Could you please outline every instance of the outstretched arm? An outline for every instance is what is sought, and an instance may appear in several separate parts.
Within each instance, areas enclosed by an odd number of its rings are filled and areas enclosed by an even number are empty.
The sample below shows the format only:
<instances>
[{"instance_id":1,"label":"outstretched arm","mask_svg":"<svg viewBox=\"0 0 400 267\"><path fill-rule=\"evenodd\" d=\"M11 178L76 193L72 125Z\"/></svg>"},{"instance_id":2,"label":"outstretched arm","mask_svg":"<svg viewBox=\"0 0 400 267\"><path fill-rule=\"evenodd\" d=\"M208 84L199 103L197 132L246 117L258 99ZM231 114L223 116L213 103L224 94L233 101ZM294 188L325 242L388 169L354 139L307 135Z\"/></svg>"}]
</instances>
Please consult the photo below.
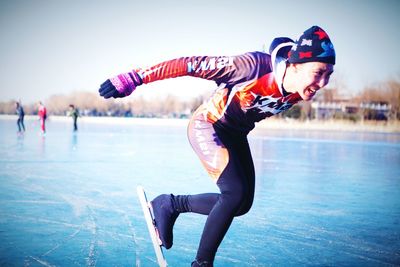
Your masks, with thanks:
<instances>
[{"instance_id":1,"label":"outstretched arm","mask_svg":"<svg viewBox=\"0 0 400 267\"><path fill-rule=\"evenodd\" d=\"M260 71L260 66L265 66L265 64L258 64L266 58L260 53L255 52L253 53L248 53L238 56L220 56L214 57L206 56L184 57L163 62L145 69L136 69L128 73L124 73L109 79L100 86L100 95L106 98L113 97L124 97L130 95L137 86L160 80L184 76L191 76L215 81L218 84L223 83L236 82L242 80L252 79L255 75L259 75Z\"/></svg>"},{"instance_id":2,"label":"outstretched arm","mask_svg":"<svg viewBox=\"0 0 400 267\"><path fill-rule=\"evenodd\" d=\"M184 57L163 62L146 69L138 69L137 71L144 83L149 83L155 81L183 76L191 76L221 82L229 78L235 70L234 61L235 57L219 56L220 57L200 56L194 57Z\"/></svg>"}]
</instances>

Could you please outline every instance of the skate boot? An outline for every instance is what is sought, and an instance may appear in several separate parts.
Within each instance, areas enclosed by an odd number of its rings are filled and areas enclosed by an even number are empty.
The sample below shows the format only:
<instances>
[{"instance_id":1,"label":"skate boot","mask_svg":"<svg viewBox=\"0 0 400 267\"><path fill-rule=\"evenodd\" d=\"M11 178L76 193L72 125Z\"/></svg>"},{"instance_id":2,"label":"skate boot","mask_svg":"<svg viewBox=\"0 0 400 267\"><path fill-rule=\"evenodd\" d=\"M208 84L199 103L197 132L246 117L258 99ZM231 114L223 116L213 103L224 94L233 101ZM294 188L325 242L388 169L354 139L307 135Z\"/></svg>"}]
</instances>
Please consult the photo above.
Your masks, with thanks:
<instances>
[{"instance_id":1,"label":"skate boot","mask_svg":"<svg viewBox=\"0 0 400 267\"><path fill-rule=\"evenodd\" d=\"M162 194L164 195L160 195L151 201L151 205L153 210L154 219L156 228L157 228L158 234L163 246L167 249L171 248L173 244L173 226L179 214L179 213L174 207L172 200L172 195Z\"/></svg>"}]
</instances>

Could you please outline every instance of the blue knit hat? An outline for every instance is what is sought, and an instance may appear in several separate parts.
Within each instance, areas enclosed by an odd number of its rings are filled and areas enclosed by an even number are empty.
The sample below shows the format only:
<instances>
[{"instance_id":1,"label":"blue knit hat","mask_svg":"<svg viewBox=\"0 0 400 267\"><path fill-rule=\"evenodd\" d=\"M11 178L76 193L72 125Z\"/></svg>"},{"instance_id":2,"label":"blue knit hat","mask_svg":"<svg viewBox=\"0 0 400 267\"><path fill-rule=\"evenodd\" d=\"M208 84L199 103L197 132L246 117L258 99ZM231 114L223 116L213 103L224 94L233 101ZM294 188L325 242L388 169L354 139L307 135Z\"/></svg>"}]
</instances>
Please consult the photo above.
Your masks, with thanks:
<instances>
[{"instance_id":1,"label":"blue knit hat","mask_svg":"<svg viewBox=\"0 0 400 267\"><path fill-rule=\"evenodd\" d=\"M289 53L288 62L291 63L319 62L329 63L335 65L335 51L332 43L327 33L323 29L318 26L313 26L306 30L299 38L292 47Z\"/></svg>"}]
</instances>

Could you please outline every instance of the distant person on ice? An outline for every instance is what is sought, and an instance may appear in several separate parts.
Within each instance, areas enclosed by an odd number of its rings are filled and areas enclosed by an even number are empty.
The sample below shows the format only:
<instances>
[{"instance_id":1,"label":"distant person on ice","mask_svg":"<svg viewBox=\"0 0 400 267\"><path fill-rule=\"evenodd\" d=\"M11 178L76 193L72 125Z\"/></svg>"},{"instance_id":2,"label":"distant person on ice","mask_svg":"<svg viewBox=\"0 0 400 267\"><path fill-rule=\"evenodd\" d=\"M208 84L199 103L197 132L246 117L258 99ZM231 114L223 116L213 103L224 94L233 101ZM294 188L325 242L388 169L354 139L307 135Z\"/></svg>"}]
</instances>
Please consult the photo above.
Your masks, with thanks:
<instances>
[{"instance_id":1,"label":"distant person on ice","mask_svg":"<svg viewBox=\"0 0 400 267\"><path fill-rule=\"evenodd\" d=\"M173 226L180 213L191 212L207 215L207 219L202 234L196 257L191 266L213 266L215 256L218 248L235 216L240 216L248 212L252 205L255 188L255 171L247 137L248 133L255 127L255 123L288 109L302 100L310 101L321 88L327 85L334 69L335 55L333 44L325 31L316 25L305 31L296 41L286 37L275 38L270 46L269 53L251 52L236 56L204 56L184 57L167 61L145 69L139 68L108 79L101 86L98 93L105 98L116 98L129 96L140 85L174 77L191 76L215 81L218 87L207 103L202 104L195 112L189 123L188 130L189 141L201 162L219 189L220 193L207 193L195 195L180 195L164 194L157 197L151 202L154 211L155 221L163 246L168 249L173 245Z\"/></svg>"},{"instance_id":2,"label":"distant person on ice","mask_svg":"<svg viewBox=\"0 0 400 267\"><path fill-rule=\"evenodd\" d=\"M79 114L79 110L72 104L70 104L69 107L68 115L72 117L73 119L73 127L74 131L77 131L78 129L77 124L77 120L80 115Z\"/></svg>"},{"instance_id":3,"label":"distant person on ice","mask_svg":"<svg viewBox=\"0 0 400 267\"><path fill-rule=\"evenodd\" d=\"M38 114L40 122L41 128L42 135L43 134L47 133L46 132L45 122L47 118L47 112L46 108L41 101L39 101L38 106Z\"/></svg>"},{"instance_id":4,"label":"distant person on ice","mask_svg":"<svg viewBox=\"0 0 400 267\"><path fill-rule=\"evenodd\" d=\"M16 113L18 117L17 121L18 131L19 133L24 132L25 132L24 117L24 110L22 106L19 102L17 102L15 103L16 109Z\"/></svg>"}]
</instances>

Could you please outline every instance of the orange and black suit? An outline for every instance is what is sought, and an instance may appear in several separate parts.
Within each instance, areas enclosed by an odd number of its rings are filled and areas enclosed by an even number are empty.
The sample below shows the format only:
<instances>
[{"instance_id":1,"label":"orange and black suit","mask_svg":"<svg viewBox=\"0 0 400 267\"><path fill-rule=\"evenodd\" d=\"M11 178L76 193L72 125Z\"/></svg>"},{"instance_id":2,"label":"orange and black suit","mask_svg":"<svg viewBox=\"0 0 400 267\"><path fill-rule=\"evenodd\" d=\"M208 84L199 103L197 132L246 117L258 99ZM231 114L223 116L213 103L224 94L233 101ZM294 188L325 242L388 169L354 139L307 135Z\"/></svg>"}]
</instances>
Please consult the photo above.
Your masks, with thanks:
<instances>
[{"instance_id":1,"label":"orange and black suit","mask_svg":"<svg viewBox=\"0 0 400 267\"><path fill-rule=\"evenodd\" d=\"M259 52L252 52L237 56L210 56L184 57L164 62L146 69L136 69L144 84L163 79L184 76L191 76L215 81L218 87L208 101L197 109L189 123L188 130L189 141L207 171L220 189L220 194L212 193L175 197L175 205L180 212L189 211L208 215L196 259L200 261L213 262L218 247L235 216L239 216L248 212L253 202L255 182L255 174L253 162L247 138L247 134L255 127L255 123L289 108L301 100L298 93L286 93L282 87L282 79L285 67L285 61L272 59L270 55Z\"/></svg>"}]
</instances>

